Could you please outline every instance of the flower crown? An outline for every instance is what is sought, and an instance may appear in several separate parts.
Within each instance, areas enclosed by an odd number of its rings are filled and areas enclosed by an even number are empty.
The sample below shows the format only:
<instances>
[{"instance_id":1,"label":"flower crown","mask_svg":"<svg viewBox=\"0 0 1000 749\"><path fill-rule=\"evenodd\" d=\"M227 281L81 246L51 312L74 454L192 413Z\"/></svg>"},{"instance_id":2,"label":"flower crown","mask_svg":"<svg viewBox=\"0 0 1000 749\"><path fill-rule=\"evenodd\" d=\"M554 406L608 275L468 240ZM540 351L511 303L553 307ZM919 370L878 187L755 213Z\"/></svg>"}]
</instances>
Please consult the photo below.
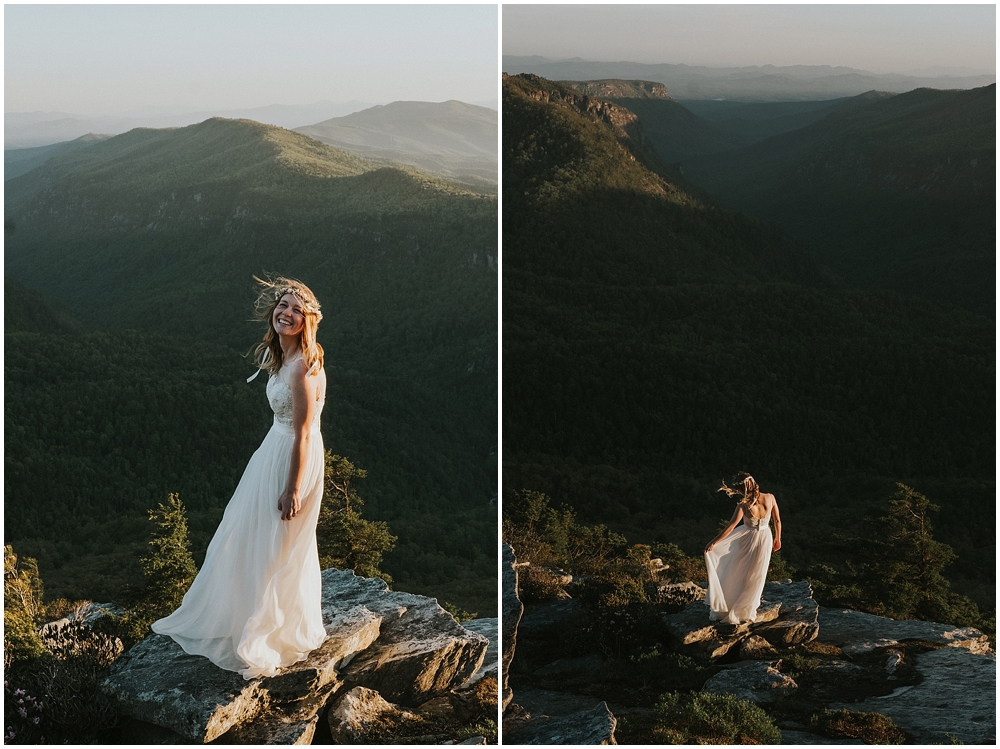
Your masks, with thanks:
<instances>
[{"instance_id":1,"label":"flower crown","mask_svg":"<svg viewBox=\"0 0 1000 749\"><path fill-rule=\"evenodd\" d=\"M300 290L290 287L275 289L274 301L277 302L286 294L290 294L296 297L306 311L317 316L321 319L322 317L318 301L309 301L303 298Z\"/></svg>"}]
</instances>

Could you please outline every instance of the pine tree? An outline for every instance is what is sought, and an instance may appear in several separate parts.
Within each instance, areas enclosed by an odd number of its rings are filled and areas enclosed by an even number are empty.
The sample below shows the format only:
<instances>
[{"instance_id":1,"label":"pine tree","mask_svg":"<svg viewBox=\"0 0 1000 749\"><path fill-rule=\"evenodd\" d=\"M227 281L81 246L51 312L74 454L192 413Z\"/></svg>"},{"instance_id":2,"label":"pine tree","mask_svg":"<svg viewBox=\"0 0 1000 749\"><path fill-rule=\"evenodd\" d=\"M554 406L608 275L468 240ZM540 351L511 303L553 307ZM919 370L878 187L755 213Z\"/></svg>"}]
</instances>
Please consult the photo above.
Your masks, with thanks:
<instances>
[{"instance_id":1,"label":"pine tree","mask_svg":"<svg viewBox=\"0 0 1000 749\"><path fill-rule=\"evenodd\" d=\"M150 632L150 625L158 619L168 615L179 607L197 572L191 552L185 508L177 494L170 494L166 504L160 503L157 509L148 511L150 520L154 525L149 542L150 552L139 560L145 577L145 588L131 595L132 601L121 617L104 617L109 621L101 627L131 643L144 639Z\"/></svg>"},{"instance_id":2,"label":"pine tree","mask_svg":"<svg viewBox=\"0 0 1000 749\"><path fill-rule=\"evenodd\" d=\"M317 538L321 568L351 569L363 577L377 577L389 582L393 581L389 574L379 569L384 554L391 551L398 539L389 532L388 524L383 521L368 521L360 516L364 502L353 487L354 482L367 477L367 471L356 467L345 457L333 454L329 449L325 454L325 490L317 527Z\"/></svg>"},{"instance_id":3,"label":"pine tree","mask_svg":"<svg viewBox=\"0 0 1000 749\"><path fill-rule=\"evenodd\" d=\"M897 618L934 618L946 608L950 584L941 572L956 557L951 547L933 539L930 514L940 509L926 497L903 483L897 483L886 514L877 520L875 541L880 553L873 568L875 584L882 590L881 600L886 604L888 614Z\"/></svg>"}]
</instances>

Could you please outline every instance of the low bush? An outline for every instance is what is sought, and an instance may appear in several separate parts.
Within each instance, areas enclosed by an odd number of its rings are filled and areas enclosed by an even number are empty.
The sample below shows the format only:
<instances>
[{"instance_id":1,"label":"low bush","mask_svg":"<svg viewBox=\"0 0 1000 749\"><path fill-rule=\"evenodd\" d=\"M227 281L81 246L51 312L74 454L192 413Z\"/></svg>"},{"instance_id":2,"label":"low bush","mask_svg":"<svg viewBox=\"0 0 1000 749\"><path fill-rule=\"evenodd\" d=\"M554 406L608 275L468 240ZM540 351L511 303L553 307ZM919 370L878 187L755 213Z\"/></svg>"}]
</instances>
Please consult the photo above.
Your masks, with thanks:
<instances>
[{"instance_id":1,"label":"low bush","mask_svg":"<svg viewBox=\"0 0 1000 749\"><path fill-rule=\"evenodd\" d=\"M779 744L781 739L779 730L764 710L749 701L738 699L730 694L721 695L705 693L673 693L663 695L655 708L655 720L652 732L657 744Z\"/></svg>"},{"instance_id":2,"label":"low bush","mask_svg":"<svg viewBox=\"0 0 1000 749\"><path fill-rule=\"evenodd\" d=\"M840 738L859 739L868 744L887 744L891 745L902 744L907 741L907 736L889 717L879 713L857 712L846 710L835 711L826 710L812 716L809 725L827 738Z\"/></svg>"}]
</instances>

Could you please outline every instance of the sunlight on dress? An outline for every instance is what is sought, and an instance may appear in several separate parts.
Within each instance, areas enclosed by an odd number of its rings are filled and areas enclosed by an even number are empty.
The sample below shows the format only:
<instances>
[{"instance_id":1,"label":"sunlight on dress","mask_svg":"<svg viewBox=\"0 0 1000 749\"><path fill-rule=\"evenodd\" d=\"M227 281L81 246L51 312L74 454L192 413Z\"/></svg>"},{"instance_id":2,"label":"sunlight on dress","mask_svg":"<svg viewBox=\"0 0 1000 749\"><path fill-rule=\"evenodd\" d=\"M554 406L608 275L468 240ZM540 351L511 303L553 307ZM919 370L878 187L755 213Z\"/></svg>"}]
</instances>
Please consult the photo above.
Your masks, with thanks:
<instances>
[{"instance_id":1,"label":"sunlight on dress","mask_svg":"<svg viewBox=\"0 0 1000 749\"><path fill-rule=\"evenodd\" d=\"M743 621L754 621L759 607L772 551L773 539L770 527L771 507L764 516L758 520L744 517L743 524L739 526L727 537L715 545L711 551L705 553L706 564L708 571L708 592L707 597L711 620L737 624Z\"/></svg>"},{"instance_id":2,"label":"sunlight on dress","mask_svg":"<svg viewBox=\"0 0 1000 749\"><path fill-rule=\"evenodd\" d=\"M292 360L267 381L267 396L274 414L273 426L249 462L209 546L203 566L176 612L152 624L153 631L173 638L189 654L205 656L221 668L239 672L246 678L275 675L278 670L305 659L326 637L321 612L321 580L315 531L323 492L324 453L319 421L325 395L321 387L304 462L304 477L300 487L301 509L293 519L283 522L276 503L287 485L294 437L292 423L292 393L287 377Z\"/></svg>"}]
</instances>

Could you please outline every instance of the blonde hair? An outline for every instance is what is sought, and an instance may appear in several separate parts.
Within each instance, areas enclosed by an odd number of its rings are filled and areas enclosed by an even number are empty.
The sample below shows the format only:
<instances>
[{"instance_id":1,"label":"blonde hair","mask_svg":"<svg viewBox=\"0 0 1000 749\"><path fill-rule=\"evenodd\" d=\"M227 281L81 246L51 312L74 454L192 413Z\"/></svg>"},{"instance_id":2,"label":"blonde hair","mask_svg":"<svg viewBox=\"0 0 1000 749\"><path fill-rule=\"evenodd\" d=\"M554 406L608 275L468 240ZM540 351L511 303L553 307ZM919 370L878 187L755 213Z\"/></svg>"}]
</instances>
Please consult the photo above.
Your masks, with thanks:
<instances>
[{"instance_id":1,"label":"blonde hair","mask_svg":"<svg viewBox=\"0 0 1000 749\"><path fill-rule=\"evenodd\" d=\"M303 359L310 374L324 366L324 350L316 340L318 325L322 317L318 300L309 288L300 281L280 276L273 277L269 275L264 279L252 276L262 289L255 303L255 319L268 324L262 341L253 350L253 359L258 368L266 370L270 374L277 374L283 363L283 355L279 336L273 326L273 313L282 297L287 294L293 294L301 304L304 314L304 326L300 336L299 344Z\"/></svg>"},{"instance_id":2,"label":"blonde hair","mask_svg":"<svg viewBox=\"0 0 1000 749\"><path fill-rule=\"evenodd\" d=\"M759 486L755 479L749 473L741 472L737 474L735 482L741 484L741 489L736 489L729 487L724 480L721 487L717 491L725 492L730 497L736 496L739 497L738 502L747 501L751 507L759 501L761 493Z\"/></svg>"}]
</instances>

